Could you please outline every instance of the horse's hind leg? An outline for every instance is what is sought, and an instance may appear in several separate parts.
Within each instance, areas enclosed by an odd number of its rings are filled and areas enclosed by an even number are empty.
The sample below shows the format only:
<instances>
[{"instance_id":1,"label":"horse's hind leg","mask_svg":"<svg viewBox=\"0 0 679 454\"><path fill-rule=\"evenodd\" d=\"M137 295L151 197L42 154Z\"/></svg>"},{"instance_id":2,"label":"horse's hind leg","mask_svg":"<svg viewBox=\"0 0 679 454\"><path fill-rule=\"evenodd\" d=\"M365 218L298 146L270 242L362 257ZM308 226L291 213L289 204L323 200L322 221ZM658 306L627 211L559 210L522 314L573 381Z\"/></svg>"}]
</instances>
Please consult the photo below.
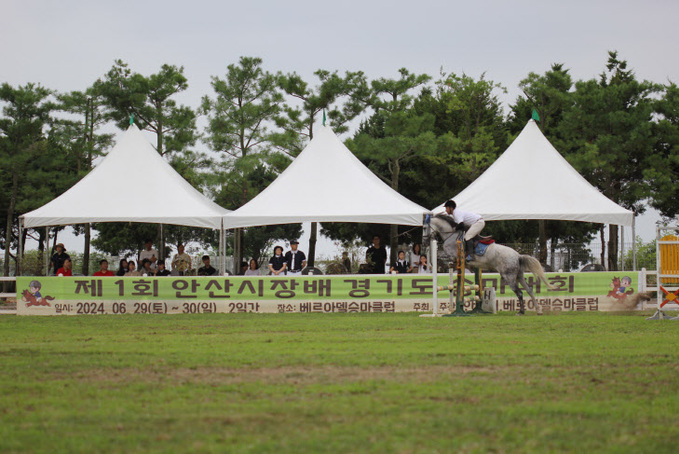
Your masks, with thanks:
<instances>
[{"instance_id":1,"label":"horse's hind leg","mask_svg":"<svg viewBox=\"0 0 679 454\"><path fill-rule=\"evenodd\" d=\"M521 270L518 275L518 282L522 284L531 298L538 316L543 314L542 306L538 304L537 300L533 291L531 287L527 283L525 279L524 275Z\"/></svg>"},{"instance_id":2,"label":"horse's hind leg","mask_svg":"<svg viewBox=\"0 0 679 454\"><path fill-rule=\"evenodd\" d=\"M517 282L516 276L510 276L512 277L505 276L506 283L514 292L517 296L519 301L519 311L516 315L525 315L525 305L522 292Z\"/></svg>"}]
</instances>

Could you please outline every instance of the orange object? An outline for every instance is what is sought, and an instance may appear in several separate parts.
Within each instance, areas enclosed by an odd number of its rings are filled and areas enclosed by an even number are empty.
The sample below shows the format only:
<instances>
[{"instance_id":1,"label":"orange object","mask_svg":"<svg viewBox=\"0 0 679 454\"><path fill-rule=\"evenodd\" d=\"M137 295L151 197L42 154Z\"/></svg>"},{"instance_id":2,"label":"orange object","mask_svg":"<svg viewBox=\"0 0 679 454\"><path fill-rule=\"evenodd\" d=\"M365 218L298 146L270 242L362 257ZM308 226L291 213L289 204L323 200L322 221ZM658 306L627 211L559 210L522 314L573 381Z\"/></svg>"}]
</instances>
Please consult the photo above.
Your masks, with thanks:
<instances>
[{"instance_id":1,"label":"orange object","mask_svg":"<svg viewBox=\"0 0 679 454\"><path fill-rule=\"evenodd\" d=\"M660 244L660 274L675 274L679 275L679 244ZM663 241L679 241L679 237L675 235L667 235L660 239ZM679 278L666 278L662 279L662 283L679 283Z\"/></svg>"}]
</instances>

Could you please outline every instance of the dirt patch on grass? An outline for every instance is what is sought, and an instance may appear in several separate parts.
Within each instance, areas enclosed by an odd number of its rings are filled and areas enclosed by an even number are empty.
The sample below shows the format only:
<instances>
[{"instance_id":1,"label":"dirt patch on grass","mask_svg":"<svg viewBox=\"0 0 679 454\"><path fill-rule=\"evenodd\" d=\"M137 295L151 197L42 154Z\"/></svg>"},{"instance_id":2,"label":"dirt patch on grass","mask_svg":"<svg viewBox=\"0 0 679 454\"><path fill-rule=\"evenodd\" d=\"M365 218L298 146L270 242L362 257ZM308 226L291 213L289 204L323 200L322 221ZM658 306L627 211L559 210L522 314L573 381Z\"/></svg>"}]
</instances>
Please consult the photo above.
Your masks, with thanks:
<instances>
[{"instance_id":1,"label":"dirt patch on grass","mask_svg":"<svg viewBox=\"0 0 679 454\"><path fill-rule=\"evenodd\" d=\"M286 366L274 368L219 368L215 367L183 368L178 369L160 368L150 370L130 368L109 370L101 369L92 369L76 373L69 378L81 381L90 381L114 383L146 382L150 383L157 382L182 384L189 383L216 385L260 382L266 384L319 384L376 381L394 382L415 381L424 383L469 376L482 373L498 372L492 367L446 366L428 366L416 368L378 367L363 368L354 366Z\"/></svg>"}]
</instances>

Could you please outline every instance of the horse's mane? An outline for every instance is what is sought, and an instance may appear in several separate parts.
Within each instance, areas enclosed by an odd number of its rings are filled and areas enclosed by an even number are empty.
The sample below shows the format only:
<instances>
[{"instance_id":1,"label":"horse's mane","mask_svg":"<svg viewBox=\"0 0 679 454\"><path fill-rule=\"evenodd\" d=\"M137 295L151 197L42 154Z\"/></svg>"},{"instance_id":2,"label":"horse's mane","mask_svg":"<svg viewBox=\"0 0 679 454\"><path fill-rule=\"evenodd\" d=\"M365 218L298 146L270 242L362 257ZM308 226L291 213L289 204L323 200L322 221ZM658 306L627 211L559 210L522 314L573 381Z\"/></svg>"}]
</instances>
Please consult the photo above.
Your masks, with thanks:
<instances>
[{"instance_id":1,"label":"horse's mane","mask_svg":"<svg viewBox=\"0 0 679 454\"><path fill-rule=\"evenodd\" d=\"M457 225L451 217L446 214L442 213L437 213L439 214L434 215L434 218L440 219L446 221L451 227L454 231L456 229Z\"/></svg>"}]
</instances>

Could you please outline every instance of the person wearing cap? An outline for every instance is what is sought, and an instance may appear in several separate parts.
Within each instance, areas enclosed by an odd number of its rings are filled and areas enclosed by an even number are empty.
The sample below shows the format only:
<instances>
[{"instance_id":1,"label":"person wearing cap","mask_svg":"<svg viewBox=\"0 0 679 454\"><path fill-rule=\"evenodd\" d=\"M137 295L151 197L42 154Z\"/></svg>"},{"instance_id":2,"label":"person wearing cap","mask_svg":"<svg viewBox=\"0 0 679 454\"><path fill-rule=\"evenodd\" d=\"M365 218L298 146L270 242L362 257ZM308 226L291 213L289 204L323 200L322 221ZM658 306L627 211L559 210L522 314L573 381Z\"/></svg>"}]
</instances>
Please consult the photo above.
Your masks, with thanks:
<instances>
[{"instance_id":1,"label":"person wearing cap","mask_svg":"<svg viewBox=\"0 0 679 454\"><path fill-rule=\"evenodd\" d=\"M303 252L298 250L298 246L299 242L296 240L290 241L290 248L292 249L285 254L285 259L287 266L287 274L300 275L302 270L306 265L306 257Z\"/></svg>"},{"instance_id":2,"label":"person wearing cap","mask_svg":"<svg viewBox=\"0 0 679 454\"><path fill-rule=\"evenodd\" d=\"M467 255L466 260L469 261L475 259L473 240L482 230L485 226L485 222L480 214L457 209L456 202L452 200L445 201L444 207L447 214L452 217L454 222L457 224L457 228L461 230L465 230L464 241L465 239L465 252Z\"/></svg>"},{"instance_id":3,"label":"person wearing cap","mask_svg":"<svg viewBox=\"0 0 679 454\"><path fill-rule=\"evenodd\" d=\"M149 260L151 269L155 271L157 267L157 262L159 255L157 250L153 249L152 244L153 244L152 240L148 239L145 242L145 249L139 253L139 263L143 263L144 258Z\"/></svg>"},{"instance_id":4,"label":"person wearing cap","mask_svg":"<svg viewBox=\"0 0 679 454\"><path fill-rule=\"evenodd\" d=\"M269 261L269 269L272 274L275 275L285 274L287 268L287 264L283 255L283 248L280 246L274 246L274 254Z\"/></svg>"},{"instance_id":5,"label":"person wearing cap","mask_svg":"<svg viewBox=\"0 0 679 454\"><path fill-rule=\"evenodd\" d=\"M67 253L63 243L59 243L55 245L56 253L52 255L51 262L55 276L59 269L63 267L66 259L70 259L70 257Z\"/></svg>"}]
</instances>

